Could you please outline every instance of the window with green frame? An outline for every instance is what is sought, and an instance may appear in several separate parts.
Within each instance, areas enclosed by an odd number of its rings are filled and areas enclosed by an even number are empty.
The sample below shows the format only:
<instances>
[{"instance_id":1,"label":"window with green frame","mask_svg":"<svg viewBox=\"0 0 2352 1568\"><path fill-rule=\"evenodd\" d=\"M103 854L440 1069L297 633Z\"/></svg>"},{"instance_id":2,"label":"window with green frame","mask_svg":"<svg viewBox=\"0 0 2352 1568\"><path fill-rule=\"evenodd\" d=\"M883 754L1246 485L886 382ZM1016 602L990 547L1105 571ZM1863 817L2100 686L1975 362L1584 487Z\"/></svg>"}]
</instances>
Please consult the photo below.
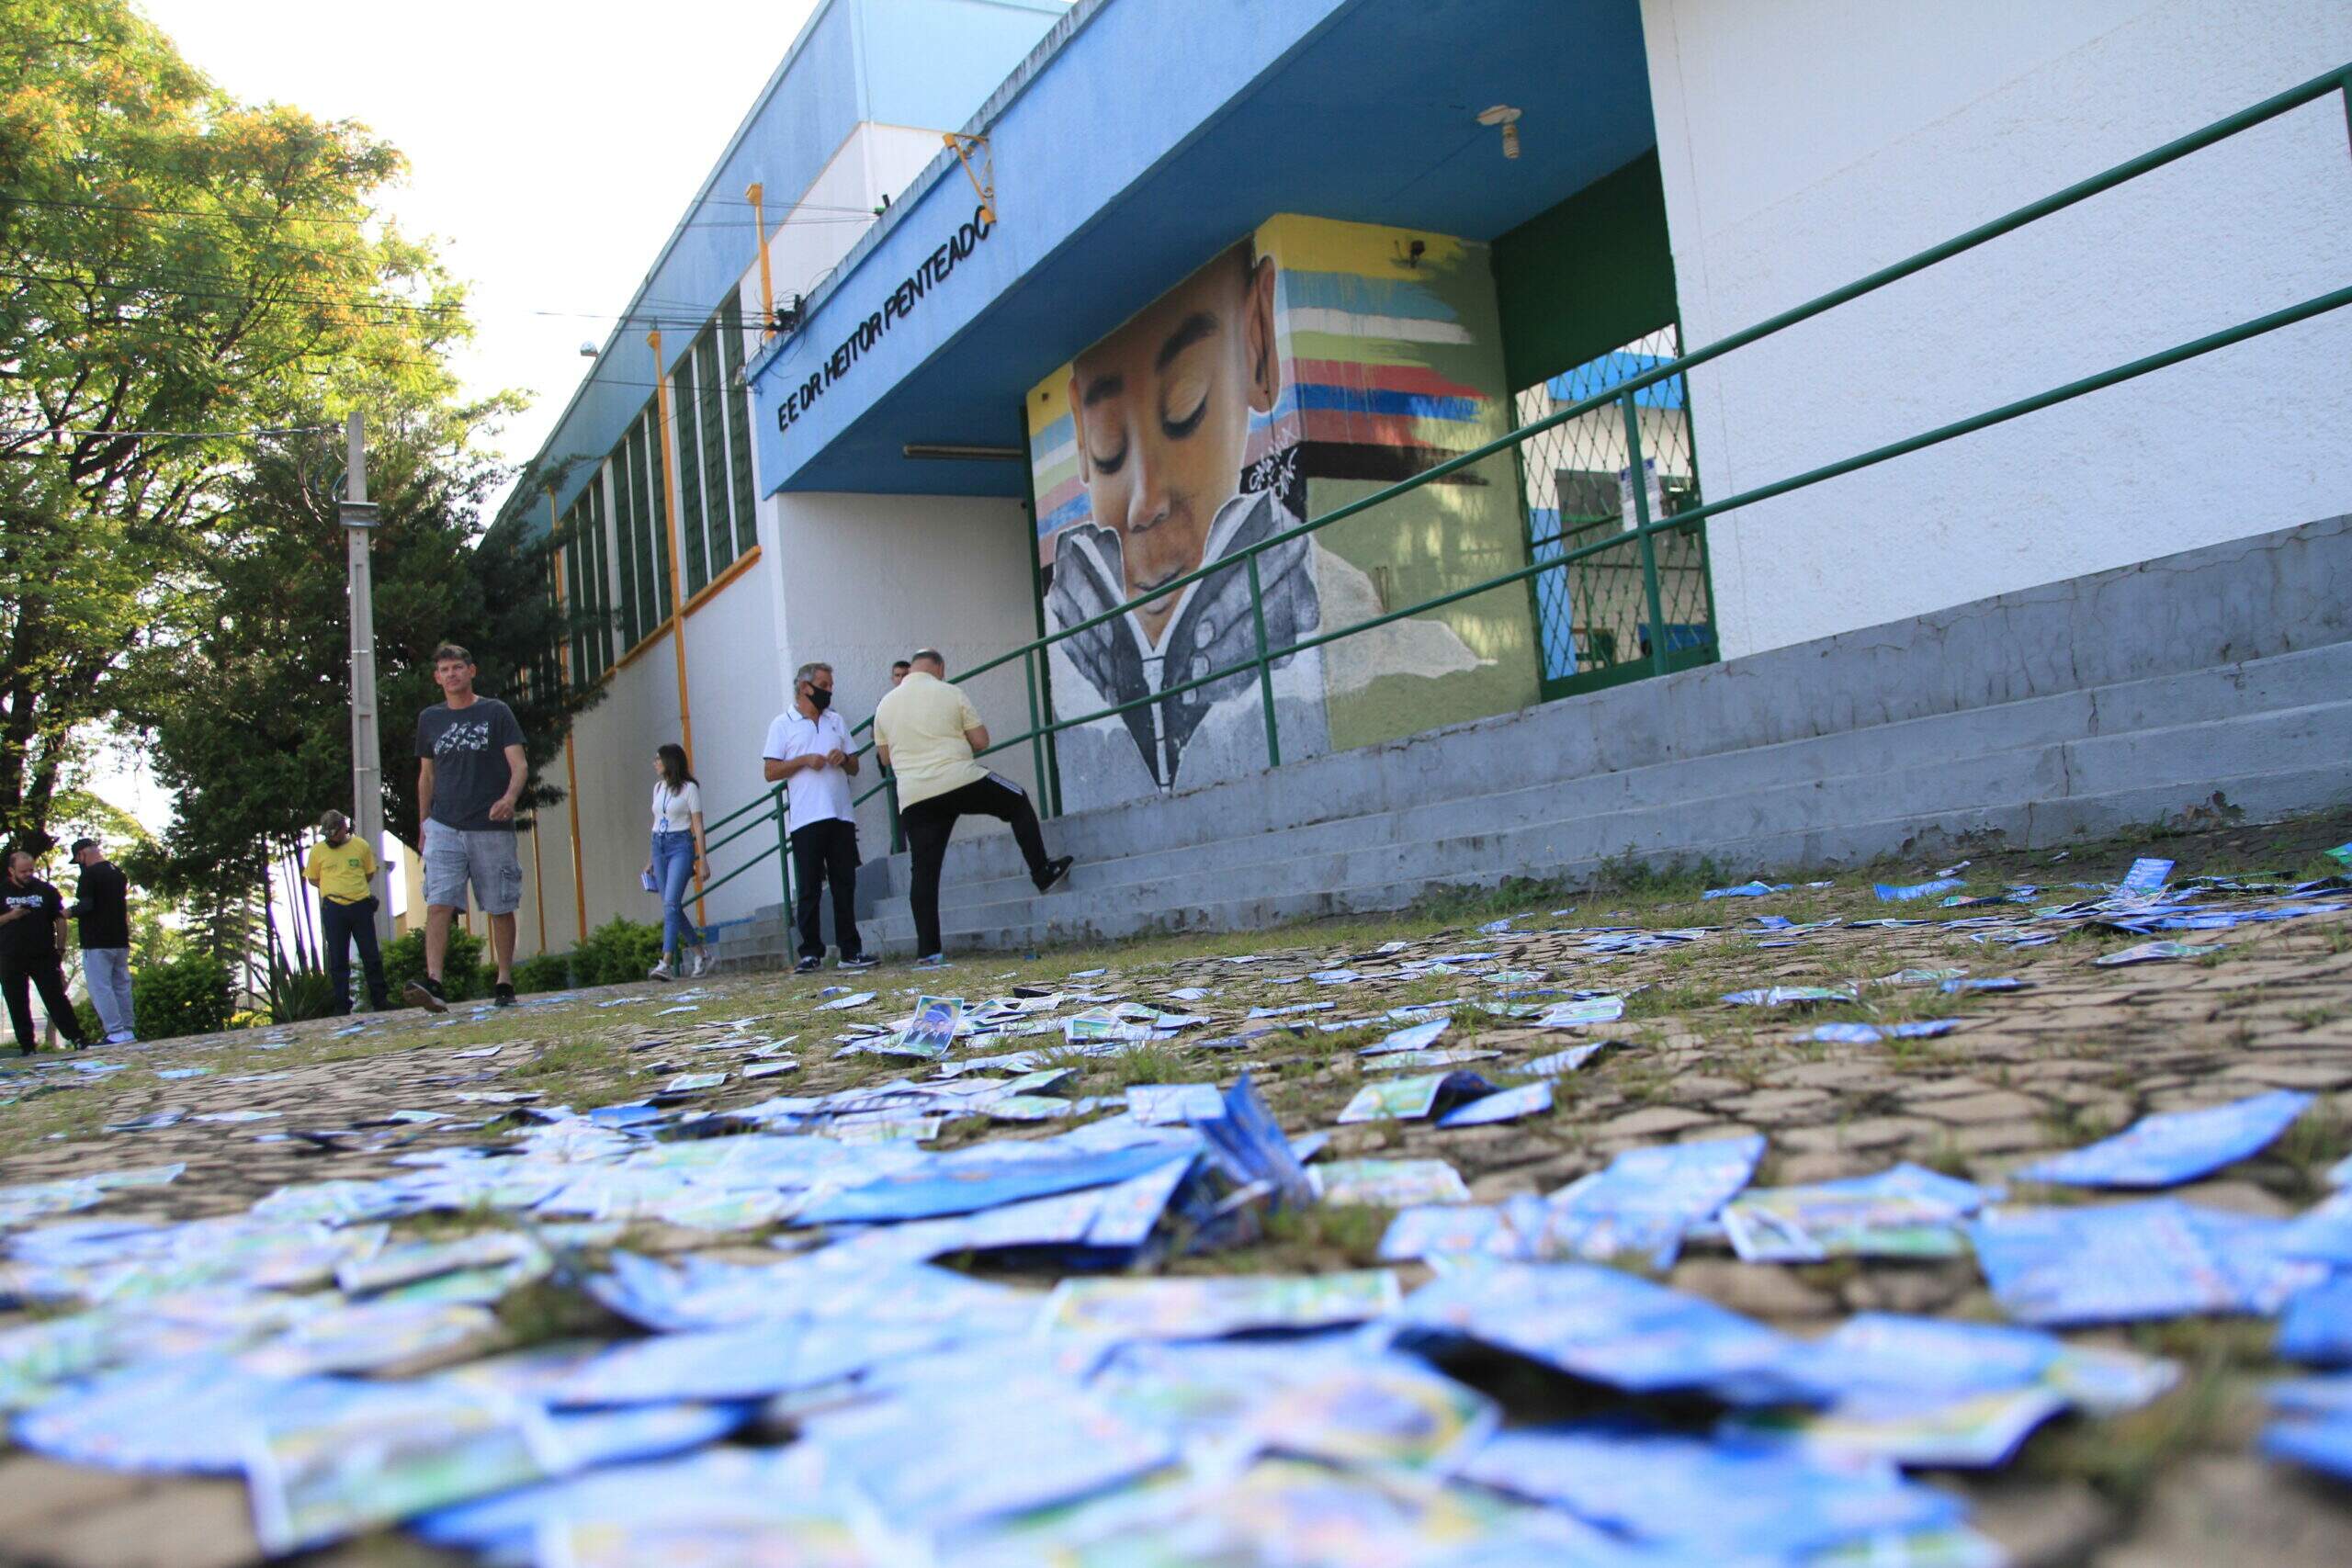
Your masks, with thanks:
<instances>
[{"instance_id":1,"label":"window with green frame","mask_svg":"<svg viewBox=\"0 0 2352 1568\"><path fill-rule=\"evenodd\" d=\"M720 309L718 334L720 402L724 414L736 555L746 553L756 544L756 513L747 396L738 389L744 366L744 329L739 298L730 292Z\"/></svg>"},{"instance_id":2,"label":"window with green frame","mask_svg":"<svg viewBox=\"0 0 2352 1568\"><path fill-rule=\"evenodd\" d=\"M673 371L674 423L681 509L681 549L688 595L700 592L752 547L757 536L752 509L747 424L741 395L734 390L733 374L741 363L741 310L730 297L718 320L698 335Z\"/></svg>"},{"instance_id":3,"label":"window with green frame","mask_svg":"<svg viewBox=\"0 0 2352 1568\"><path fill-rule=\"evenodd\" d=\"M585 492L590 541L593 547L583 563L588 583L588 598L595 615L593 648L595 656L591 666L598 677L615 662L611 547L605 485L601 471L592 480Z\"/></svg>"},{"instance_id":4,"label":"window with green frame","mask_svg":"<svg viewBox=\"0 0 2352 1568\"><path fill-rule=\"evenodd\" d=\"M629 439L626 434L613 454L611 471L614 539L616 547L619 642L623 650L635 648L646 630L639 622L639 557L635 543L640 525L634 458Z\"/></svg>"},{"instance_id":5,"label":"window with green frame","mask_svg":"<svg viewBox=\"0 0 2352 1568\"><path fill-rule=\"evenodd\" d=\"M639 633L633 643L653 634L667 620L672 602L666 520L662 505L662 477L658 443L662 436L655 407L650 400L628 437L632 456L633 501L638 513L638 525L633 533L638 558Z\"/></svg>"},{"instance_id":6,"label":"window with green frame","mask_svg":"<svg viewBox=\"0 0 2352 1568\"><path fill-rule=\"evenodd\" d=\"M689 422L699 451L698 490L706 500L706 519L711 575L715 578L742 553L734 545L731 497L728 489L723 407L729 394L719 374L718 347L715 332L707 330L696 339L690 359L696 390L691 421L681 421L682 444Z\"/></svg>"},{"instance_id":7,"label":"window with green frame","mask_svg":"<svg viewBox=\"0 0 2352 1568\"><path fill-rule=\"evenodd\" d=\"M679 361L673 374L672 426L674 433L679 496L681 563L688 596L698 592L709 580L714 559L723 563L726 556L712 557L707 547L702 472L695 447L696 423L692 413L696 400L691 348Z\"/></svg>"}]
</instances>

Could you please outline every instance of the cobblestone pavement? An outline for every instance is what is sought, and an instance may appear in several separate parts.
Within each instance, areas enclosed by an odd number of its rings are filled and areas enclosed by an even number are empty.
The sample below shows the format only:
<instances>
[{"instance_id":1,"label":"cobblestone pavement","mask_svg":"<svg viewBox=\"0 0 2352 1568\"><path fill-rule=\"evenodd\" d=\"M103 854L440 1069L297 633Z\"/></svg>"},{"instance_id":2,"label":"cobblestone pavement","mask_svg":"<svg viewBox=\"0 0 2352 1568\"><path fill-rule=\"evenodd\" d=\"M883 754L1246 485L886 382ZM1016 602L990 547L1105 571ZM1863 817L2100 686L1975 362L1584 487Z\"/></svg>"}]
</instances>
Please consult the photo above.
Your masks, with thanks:
<instances>
[{"instance_id":1,"label":"cobblestone pavement","mask_svg":"<svg viewBox=\"0 0 2352 1568\"><path fill-rule=\"evenodd\" d=\"M1902 1159L1990 1184L2035 1158L2106 1137L2148 1113L2213 1105L2276 1088L2311 1092L2316 1103L2271 1147L2170 1195L2245 1215L2290 1215L2324 1196L2326 1168L2352 1150L2352 912L2188 934L2209 955L2113 969L2092 962L2144 937L2086 928L2017 950L1955 921L2026 914L2024 908L1881 903L1871 881L1918 882L1965 852L1951 850L1755 897L1701 900L1705 880L1629 874L1599 889L1511 891L1385 919L1033 955L967 954L942 975L889 964L865 976L747 975L580 993L502 1013L461 1004L444 1020L413 1011L172 1041L26 1064L0 1090L0 1184L14 1187L184 1161L177 1181L113 1194L93 1215L151 1222L239 1213L280 1186L393 1176L433 1149L506 1143L522 1122L494 1094L583 1110L644 1099L684 1072L726 1072L726 1082L673 1101L716 1111L910 1077L907 1061L832 1054L844 1024L902 1014L919 991L1002 997L1018 986L1082 988L1208 1019L1126 1055L1080 1059L1052 1096L1108 1099L1138 1083L1233 1082L1246 1068L1287 1134L1330 1131L1323 1159L1430 1157L1452 1163L1478 1201L1554 1191L1628 1149L1756 1132L1770 1140L1755 1187L1869 1174ZM1972 1524L2022 1564L2352 1563L2352 1493L2256 1454L2263 1383L2293 1370L2271 1359L2269 1320L2189 1317L2067 1337L2176 1359L2184 1374L2171 1393L2123 1416L2054 1420L1997 1472L1925 1473L1969 1497ZM243 1483L70 1467L17 1449L0 1456L0 1562L115 1568L241 1564L259 1556ZM1581 1042L1616 1042L1555 1081L1551 1111L1499 1125L1442 1129L1425 1120L1335 1125L1337 1113L1380 1068L1359 1049L1398 1027L1385 1010L1512 989L1580 988L1626 996L1623 1021L1569 1032L1465 1011L1441 1044L1499 1055L1463 1065L1508 1085L1518 1065ZM2001 1321L1973 1258L1752 1265L1704 1239L1687 1247L1665 1281L1807 1338L1865 1309ZM2039 883L2038 904L2080 897L2067 884L2112 885L2142 852L2177 860L2177 874L2323 875L2317 851L2351 836L2342 818L2026 854L1984 853L1958 873L1973 895ZM1299 1273L1374 1266L1387 1210L1326 1205L1272 1217L1249 1244L1162 1262L1167 1272ZM543 1283L509 1296L491 1334L377 1375L406 1375L560 1334L629 1332L576 1293ZM709 1231L636 1217L618 1244L637 1253L774 1260L770 1224ZM1191 1043L1238 1032L1250 1009L1317 1001L1365 1024L1321 1033L1276 1029L1225 1049ZM1577 1407L1559 1381L1492 1367L1481 1382L1518 1422ZM382 1563L468 1562L384 1531L313 1552L307 1562ZM1860 999L1804 1011L1726 1006L1723 995L1747 987L1849 985ZM1955 1021L1943 1036L1850 1045L1804 1038L1816 1022ZM2018 978L2022 989L1969 994L1874 981L1908 967ZM931 1147L1036 1135L1069 1124L952 1119ZM1597 927L1709 931L1657 952L1596 953ZM798 1066L746 1079L753 1045L787 1036ZM1046 1284L1057 1277L985 1257L956 1261L998 1281ZM862 1009L820 1012L827 984L846 978L880 995ZM1416 971L1412 961L1464 950L1498 955L1452 973ZM1839 923L1794 933L1758 926L1757 915ZM757 1425L736 1442L773 1442L789 1434ZM447 1216L394 1226L447 1235ZM1408 1291L1430 1275L1411 1262L1398 1267ZM2034 1202L2084 1201L2031 1188ZM1925 924L1856 927L1892 915Z\"/></svg>"}]
</instances>

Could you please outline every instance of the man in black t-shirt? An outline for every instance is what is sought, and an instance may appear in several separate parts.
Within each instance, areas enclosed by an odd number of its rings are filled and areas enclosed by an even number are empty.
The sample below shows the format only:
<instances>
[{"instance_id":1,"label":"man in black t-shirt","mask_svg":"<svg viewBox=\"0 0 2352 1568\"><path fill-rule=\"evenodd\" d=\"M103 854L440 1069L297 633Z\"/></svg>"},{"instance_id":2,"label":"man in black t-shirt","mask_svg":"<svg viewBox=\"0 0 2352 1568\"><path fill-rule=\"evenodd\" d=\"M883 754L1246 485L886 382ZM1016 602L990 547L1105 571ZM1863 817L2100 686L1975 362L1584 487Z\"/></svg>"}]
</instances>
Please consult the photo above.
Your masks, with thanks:
<instances>
[{"instance_id":1,"label":"man in black t-shirt","mask_svg":"<svg viewBox=\"0 0 2352 1568\"><path fill-rule=\"evenodd\" d=\"M127 877L105 857L99 840L86 837L75 840L71 853L81 869L75 901L68 912L78 922L84 984L103 1027L107 1044L130 1043L136 1040L130 967Z\"/></svg>"},{"instance_id":2,"label":"man in black t-shirt","mask_svg":"<svg viewBox=\"0 0 2352 1568\"><path fill-rule=\"evenodd\" d=\"M418 791L424 897L427 908L424 977L403 987L409 1001L436 1012L447 1010L441 977L450 929L470 886L474 900L487 912L497 968L493 999L499 1007L514 1005L512 967L522 880L513 817L528 775L523 732L511 709L501 701L474 693L475 662L463 647L443 643L435 653L435 677L447 700L420 713L417 728Z\"/></svg>"},{"instance_id":3,"label":"man in black t-shirt","mask_svg":"<svg viewBox=\"0 0 2352 1568\"><path fill-rule=\"evenodd\" d=\"M78 1050L86 1045L69 998L59 958L66 910L58 890L37 875L33 855L17 849L7 856L6 879L0 881L0 987L21 1054L30 1055L37 1048L27 987L38 990L51 1025Z\"/></svg>"}]
</instances>

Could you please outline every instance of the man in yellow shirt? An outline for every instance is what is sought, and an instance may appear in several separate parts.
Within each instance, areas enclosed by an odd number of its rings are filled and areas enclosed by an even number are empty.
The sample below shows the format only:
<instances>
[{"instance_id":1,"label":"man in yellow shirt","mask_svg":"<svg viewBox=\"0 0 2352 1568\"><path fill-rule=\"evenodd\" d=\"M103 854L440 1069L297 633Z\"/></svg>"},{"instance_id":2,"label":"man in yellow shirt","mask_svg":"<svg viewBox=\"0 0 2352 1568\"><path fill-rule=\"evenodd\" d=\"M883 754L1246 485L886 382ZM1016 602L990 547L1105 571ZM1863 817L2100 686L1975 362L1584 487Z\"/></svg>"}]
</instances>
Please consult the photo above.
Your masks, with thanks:
<instances>
[{"instance_id":1,"label":"man in yellow shirt","mask_svg":"<svg viewBox=\"0 0 2352 1568\"><path fill-rule=\"evenodd\" d=\"M979 764L976 755L988 750L990 739L978 714L958 688L944 681L944 660L935 649L912 654L910 672L878 705L874 722L878 760L895 776L899 800L899 819L910 847L911 864L910 900L917 930L918 968L940 967L945 964L938 911L938 888L944 853L957 819L967 813L994 817L1010 824L1039 893L1049 890L1068 874L1073 857L1047 858L1035 811L1021 786Z\"/></svg>"},{"instance_id":2,"label":"man in yellow shirt","mask_svg":"<svg viewBox=\"0 0 2352 1568\"><path fill-rule=\"evenodd\" d=\"M328 810L319 821L324 840L313 846L306 862L303 876L317 889L320 900L322 939L327 972L334 987L337 1016L351 1012L349 943L357 942L372 1009L379 1012L390 1009L389 993L378 942L374 916L379 906L373 885L380 864L371 846L351 836L349 820L339 811Z\"/></svg>"}]
</instances>

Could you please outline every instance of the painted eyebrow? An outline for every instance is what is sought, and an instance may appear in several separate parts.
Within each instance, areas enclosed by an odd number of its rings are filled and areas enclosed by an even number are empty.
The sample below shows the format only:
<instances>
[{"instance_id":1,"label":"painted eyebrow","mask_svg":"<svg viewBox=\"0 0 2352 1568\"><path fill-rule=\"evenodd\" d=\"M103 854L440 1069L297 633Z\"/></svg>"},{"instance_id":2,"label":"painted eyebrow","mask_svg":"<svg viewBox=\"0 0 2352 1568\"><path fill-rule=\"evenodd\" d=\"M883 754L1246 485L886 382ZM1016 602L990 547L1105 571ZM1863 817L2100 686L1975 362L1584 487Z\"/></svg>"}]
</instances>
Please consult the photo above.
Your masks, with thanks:
<instances>
[{"instance_id":1,"label":"painted eyebrow","mask_svg":"<svg viewBox=\"0 0 2352 1568\"><path fill-rule=\"evenodd\" d=\"M1215 316L1199 310L1188 316L1170 335L1160 348L1155 359L1154 371L1164 371L1184 349L1216 333L1220 327Z\"/></svg>"},{"instance_id":2,"label":"painted eyebrow","mask_svg":"<svg viewBox=\"0 0 2352 1568\"><path fill-rule=\"evenodd\" d=\"M1096 378L1088 384L1082 395L1081 405L1090 408L1103 400L1119 395L1124 389L1124 377L1118 374L1112 374Z\"/></svg>"}]
</instances>

